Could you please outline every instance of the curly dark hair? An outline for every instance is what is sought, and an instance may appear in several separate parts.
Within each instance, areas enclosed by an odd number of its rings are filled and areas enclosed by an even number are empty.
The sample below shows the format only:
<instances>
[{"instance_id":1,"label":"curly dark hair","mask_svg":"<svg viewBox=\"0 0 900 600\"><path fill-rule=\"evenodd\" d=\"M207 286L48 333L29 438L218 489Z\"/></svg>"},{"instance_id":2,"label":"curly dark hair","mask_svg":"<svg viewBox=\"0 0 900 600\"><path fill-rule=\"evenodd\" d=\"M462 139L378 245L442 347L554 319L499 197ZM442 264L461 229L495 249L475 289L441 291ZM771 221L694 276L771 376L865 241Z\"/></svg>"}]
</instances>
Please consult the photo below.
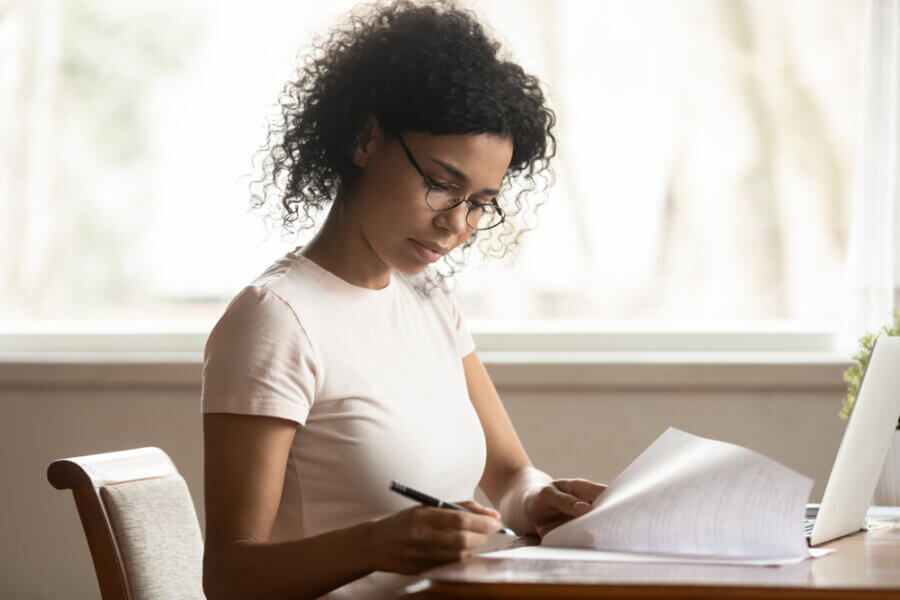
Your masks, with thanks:
<instances>
[{"instance_id":1,"label":"curly dark hair","mask_svg":"<svg viewBox=\"0 0 900 600\"><path fill-rule=\"evenodd\" d=\"M328 203L341 200L351 187L360 170L351 160L351 151L370 114L375 116L384 130L394 135L409 131L443 134L493 133L513 140L513 157L501 186L501 203L508 217L504 225L488 231L478 231L444 260L449 270L437 272L440 278L450 277L464 263L468 250L477 242L482 254L504 257L534 225L533 217L543 200L527 201L540 178L545 191L555 180L549 162L556 154L555 113L548 107L539 79L524 72L518 64L498 56L501 45L489 36L474 14L457 6L452 0L440 0L426 3L398 0L385 4L380 2L358 6L327 37L314 40L294 80L286 84L279 98L281 118L270 126L265 146L260 149L262 175L250 185L253 208L270 207L269 217L277 217L287 235L314 226L317 213ZM513 199L502 200L503 190L516 189Z\"/></svg>"}]
</instances>

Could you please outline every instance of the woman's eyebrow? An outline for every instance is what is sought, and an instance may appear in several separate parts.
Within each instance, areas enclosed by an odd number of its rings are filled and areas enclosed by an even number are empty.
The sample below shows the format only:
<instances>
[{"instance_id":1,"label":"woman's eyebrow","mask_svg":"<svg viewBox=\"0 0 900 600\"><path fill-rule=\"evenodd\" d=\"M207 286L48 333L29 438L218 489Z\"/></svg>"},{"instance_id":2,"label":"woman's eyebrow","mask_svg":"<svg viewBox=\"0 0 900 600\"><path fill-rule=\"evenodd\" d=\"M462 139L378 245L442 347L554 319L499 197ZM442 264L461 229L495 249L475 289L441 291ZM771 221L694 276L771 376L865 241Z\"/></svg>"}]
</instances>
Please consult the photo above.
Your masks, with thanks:
<instances>
[{"instance_id":1,"label":"woman's eyebrow","mask_svg":"<svg viewBox=\"0 0 900 600\"><path fill-rule=\"evenodd\" d=\"M454 177L466 183L470 182L468 176L457 167L452 164L445 162L435 158L431 158L432 161L441 167ZM491 195L496 195L500 192L498 189L486 188L476 193L483 193Z\"/></svg>"}]
</instances>

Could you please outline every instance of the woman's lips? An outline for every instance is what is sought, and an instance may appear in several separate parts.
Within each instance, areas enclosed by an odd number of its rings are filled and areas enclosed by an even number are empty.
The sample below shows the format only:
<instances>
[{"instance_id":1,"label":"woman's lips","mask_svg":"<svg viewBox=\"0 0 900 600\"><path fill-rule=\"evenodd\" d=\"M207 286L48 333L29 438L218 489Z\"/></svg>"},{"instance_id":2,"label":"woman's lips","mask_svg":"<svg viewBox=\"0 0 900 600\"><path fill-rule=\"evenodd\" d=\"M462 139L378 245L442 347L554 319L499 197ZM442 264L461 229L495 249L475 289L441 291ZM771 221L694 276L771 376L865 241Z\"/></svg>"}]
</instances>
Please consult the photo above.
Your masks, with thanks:
<instances>
[{"instance_id":1,"label":"woman's lips","mask_svg":"<svg viewBox=\"0 0 900 600\"><path fill-rule=\"evenodd\" d=\"M419 242L413 239L414 245L418 253L423 260L430 263L436 262L438 260L442 257L442 254L436 252L425 246Z\"/></svg>"}]
</instances>

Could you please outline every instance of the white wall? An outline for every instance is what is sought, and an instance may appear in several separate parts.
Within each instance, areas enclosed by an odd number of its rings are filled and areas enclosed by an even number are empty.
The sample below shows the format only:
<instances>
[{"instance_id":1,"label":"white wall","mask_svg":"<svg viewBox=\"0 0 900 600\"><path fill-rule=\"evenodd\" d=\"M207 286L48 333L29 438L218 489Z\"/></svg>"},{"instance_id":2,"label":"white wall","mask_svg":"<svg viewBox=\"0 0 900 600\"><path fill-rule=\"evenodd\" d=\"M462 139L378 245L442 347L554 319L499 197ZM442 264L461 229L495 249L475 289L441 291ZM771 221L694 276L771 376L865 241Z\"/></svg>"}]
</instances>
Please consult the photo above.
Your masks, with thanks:
<instances>
[{"instance_id":1,"label":"white wall","mask_svg":"<svg viewBox=\"0 0 900 600\"><path fill-rule=\"evenodd\" d=\"M122 370L94 365L89 376L77 367L8 364L0 368L0 464L4 484L0 502L0 528L4 539L0 550L0 597L22 599L99 598L99 588L71 493L54 490L46 480L46 467L56 458L151 445L165 449L186 479L203 523L201 420L199 410L199 366L188 364L171 377L144 370L141 376L121 375ZM607 482L670 424L697 434L741 444L764 453L816 479L811 501L819 499L844 425L837 417L843 391L838 364L795 379L790 368L779 369L770 377L760 370L757 385L723 376L699 376L685 367L671 367L666 377L653 377L658 369L616 380L623 369L607 369L607 375L568 377L563 367L544 366L545 384L534 380L534 371L488 365L532 462L557 477L581 476ZM694 377L703 385L673 385Z\"/></svg>"}]
</instances>

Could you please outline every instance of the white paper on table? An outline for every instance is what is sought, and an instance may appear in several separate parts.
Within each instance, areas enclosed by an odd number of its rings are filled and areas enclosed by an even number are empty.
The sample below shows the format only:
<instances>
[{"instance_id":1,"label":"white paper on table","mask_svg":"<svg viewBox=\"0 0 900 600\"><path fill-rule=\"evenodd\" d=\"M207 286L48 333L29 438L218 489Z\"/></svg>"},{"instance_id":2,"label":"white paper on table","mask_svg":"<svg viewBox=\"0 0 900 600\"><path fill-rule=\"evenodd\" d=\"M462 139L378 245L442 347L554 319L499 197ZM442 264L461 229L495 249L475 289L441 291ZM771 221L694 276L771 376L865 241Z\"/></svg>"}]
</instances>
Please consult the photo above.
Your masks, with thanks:
<instances>
[{"instance_id":1,"label":"white paper on table","mask_svg":"<svg viewBox=\"0 0 900 600\"><path fill-rule=\"evenodd\" d=\"M670 427L609 484L608 488L597 497L588 513L564 523L543 537L542 546L603 550L609 552L642 553L657 555L686 555L714 560L728 560L730 564L798 560L820 555L807 546L803 525L805 506L813 483L811 479L751 450L729 443L698 437Z\"/></svg>"},{"instance_id":2,"label":"white paper on table","mask_svg":"<svg viewBox=\"0 0 900 600\"><path fill-rule=\"evenodd\" d=\"M738 558L718 558L707 556L654 554L646 553L616 552L582 548L563 548L543 546L524 546L512 549L496 551L479 555L480 558L502 558L525 559L579 561L646 563L710 564L721 565L778 566L797 563L810 557L823 556L835 551L834 549L810 549L810 556L752 558L748 557Z\"/></svg>"}]
</instances>

